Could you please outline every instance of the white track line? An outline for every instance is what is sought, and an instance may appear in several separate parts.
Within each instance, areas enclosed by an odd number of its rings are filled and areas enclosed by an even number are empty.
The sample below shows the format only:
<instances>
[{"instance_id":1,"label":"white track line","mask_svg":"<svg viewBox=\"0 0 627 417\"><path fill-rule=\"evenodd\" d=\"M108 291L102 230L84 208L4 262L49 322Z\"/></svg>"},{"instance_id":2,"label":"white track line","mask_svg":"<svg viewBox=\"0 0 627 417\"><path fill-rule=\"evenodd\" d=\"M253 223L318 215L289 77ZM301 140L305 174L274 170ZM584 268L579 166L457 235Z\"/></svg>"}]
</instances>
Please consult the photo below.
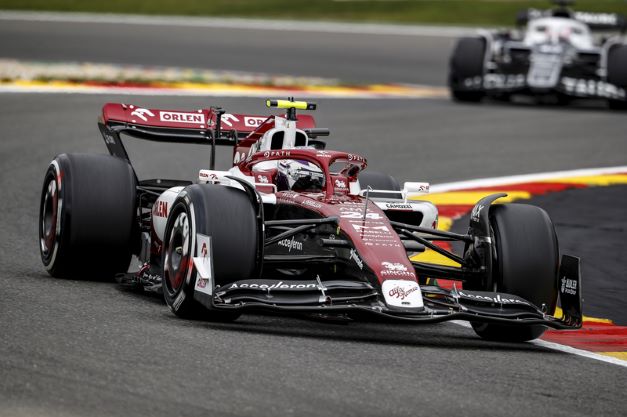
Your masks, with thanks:
<instances>
[{"instance_id":1,"label":"white track line","mask_svg":"<svg viewBox=\"0 0 627 417\"><path fill-rule=\"evenodd\" d=\"M527 343L529 343L541 347L559 351L601 361L604 362L620 366L627 367L627 361L612 357L603 355L588 351L583 350L560 344L537 339ZM457 325L468 328L472 328L469 322L455 320L450 322Z\"/></svg>"},{"instance_id":2,"label":"white track line","mask_svg":"<svg viewBox=\"0 0 627 417\"><path fill-rule=\"evenodd\" d=\"M444 26L407 25L329 22L235 18L190 17L184 16L152 16L125 14L109 14L81 13L13 11L1 10L0 15L0 20L11 21L50 22L108 24L173 26L251 30L289 31L346 34L387 35L406 36L417 36L454 38L477 33L475 28Z\"/></svg>"},{"instance_id":3,"label":"white track line","mask_svg":"<svg viewBox=\"0 0 627 417\"><path fill-rule=\"evenodd\" d=\"M533 344L538 346L547 348L588 358L597 360L627 368L627 361L616 358L609 356L602 355L597 353L587 351L556 343L546 341L538 339L531 342Z\"/></svg>"},{"instance_id":4,"label":"white track line","mask_svg":"<svg viewBox=\"0 0 627 417\"><path fill-rule=\"evenodd\" d=\"M436 193L451 191L459 191L472 188L489 187L524 183L529 182L562 178L571 177L603 175L621 173L627 173L627 166L617 166L613 167L582 169L538 173L499 177L476 179L456 182L452 182L432 185L429 192Z\"/></svg>"}]
</instances>

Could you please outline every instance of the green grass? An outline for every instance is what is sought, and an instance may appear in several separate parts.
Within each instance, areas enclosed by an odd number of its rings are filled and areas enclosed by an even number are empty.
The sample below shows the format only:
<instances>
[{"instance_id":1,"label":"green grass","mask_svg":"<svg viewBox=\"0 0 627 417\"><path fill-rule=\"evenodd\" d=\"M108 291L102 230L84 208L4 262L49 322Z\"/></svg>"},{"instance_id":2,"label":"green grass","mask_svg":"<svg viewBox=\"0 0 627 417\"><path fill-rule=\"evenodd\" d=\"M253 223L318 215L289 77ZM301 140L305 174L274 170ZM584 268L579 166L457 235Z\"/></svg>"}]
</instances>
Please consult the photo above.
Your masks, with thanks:
<instances>
[{"instance_id":1,"label":"green grass","mask_svg":"<svg viewBox=\"0 0 627 417\"><path fill-rule=\"evenodd\" d=\"M0 9L51 11L69 11L203 16L246 17L289 19L376 22L444 24L485 25L513 25L517 11L528 7L547 8L552 3L544 0L406 0L0 0ZM627 15L627 0L581 0L576 3L577 10L617 12Z\"/></svg>"}]
</instances>

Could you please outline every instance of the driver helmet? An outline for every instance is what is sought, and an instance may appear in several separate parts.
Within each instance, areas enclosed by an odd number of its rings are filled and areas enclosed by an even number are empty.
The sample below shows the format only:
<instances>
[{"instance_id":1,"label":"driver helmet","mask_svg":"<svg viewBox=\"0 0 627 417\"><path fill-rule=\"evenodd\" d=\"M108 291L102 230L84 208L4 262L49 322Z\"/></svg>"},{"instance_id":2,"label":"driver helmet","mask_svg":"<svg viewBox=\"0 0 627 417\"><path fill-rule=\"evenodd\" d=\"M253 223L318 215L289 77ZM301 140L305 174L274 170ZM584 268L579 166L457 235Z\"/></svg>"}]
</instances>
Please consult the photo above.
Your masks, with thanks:
<instances>
[{"instance_id":1,"label":"driver helmet","mask_svg":"<svg viewBox=\"0 0 627 417\"><path fill-rule=\"evenodd\" d=\"M277 166L277 176L276 183L278 191L313 192L319 192L323 191L325 177L323 171L315 164L307 161L293 160L279 160Z\"/></svg>"}]
</instances>

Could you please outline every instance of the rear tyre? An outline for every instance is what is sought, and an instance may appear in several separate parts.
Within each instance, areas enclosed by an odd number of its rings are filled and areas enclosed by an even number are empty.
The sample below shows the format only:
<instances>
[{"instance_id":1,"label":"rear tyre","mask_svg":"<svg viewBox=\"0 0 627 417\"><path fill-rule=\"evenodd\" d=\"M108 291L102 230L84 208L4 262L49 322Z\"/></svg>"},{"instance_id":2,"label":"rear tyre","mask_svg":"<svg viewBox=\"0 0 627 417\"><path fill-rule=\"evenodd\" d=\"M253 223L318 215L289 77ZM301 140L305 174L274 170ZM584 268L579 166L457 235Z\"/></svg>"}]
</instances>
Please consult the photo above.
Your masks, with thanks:
<instances>
[{"instance_id":1,"label":"rear tyre","mask_svg":"<svg viewBox=\"0 0 627 417\"><path fill-rule=\"evenodd\" d=\"M497 291L517 295L531 302L541 309L544 304L549 313L553 313L557 304L559 257L558 243L553 225L547 213L539 207L521 204L507 204L490 207L490 218L496 250L496 257L493 274L495 281L487 291ZM528 326L512 326L496 324L472 323L473 328L480 337L491 340L514 342L521 342L539 338L547 328L539 325Z\"/></svg>"},{"instance_id":2,"label":"rear tyre","mask_svg":"<svg viewBox=\"0 0 627 417\"><path fill-rule=\"evenodd\" d=\"M135 235L136 195L136 178L132 168L127 162L113 156L93 154L60 154L52 161L45 175L40 204L39 221L39 238L41 259L48 273L54 277L89 278L111 278L117 273L127 271L130 262Z\"/></svg>"},{"instance_id":3,"label":"rear tyre","mask_svg":"<svg viewBox=\"0 0 627 417\"><path fill-rule=\"evenodd\" d=\"M369 186L373 189L392 191L400 191L401 188L397 180L393 176L383 173L375 171L364 171L359 174L358 178L361 189L365 189ZM390 193L370 193L369 197L392 198L399 199L403 197L400 193L396 194Z\"/></svg>"},{"instance_id":4,"label":"rear tyre","mask_svg":"<svg viewBox=\"0 0 627 417\"><path fill-rule=\"evenodd\" d=\"M480 83L483 81L485 52L486 44L485 40L481 38L462 38L457 42L450 61L449 78L449 83L453 99L462 102L480 102L485 95L485 91L479 86L472 89L464 85L465 80L473 79Z\"/></svg>"},{"instance_id":5,"label":"rear tyre","mask_svg":"<svg viewBox=\"0 0 627 417\"><path fill-rule=\"evenodd\" d=\"M609 83L621 88L627 90L627 45L619 45L610 49L608 57L607 79ZM609 99L608 102L610 108L616 110L627 110L627 100L621 100Z\"/></svg>"},{"instance_id":6,"label":"rear tyre","mask_svg":"<svg viewBox=\"0 0 627 417\"><path fill-rule=\"evenodd\" d=\"M234 188L218 185L197 185L188 186L179 196L169 212L164 239L163 260L163 292L166 303L177 316L190 319L206 319L214 321L231 321L237 319L242 313L206 308L193 298L194 290L198 276L192 257L200 255L201 249L198 243L198 233L211 238L211 256L213 267L213 278L216 285L222 285L237 280L253 278L257 267L258 236L259 232L254 207L245 193Z\"/></svg>"}]
</instances>

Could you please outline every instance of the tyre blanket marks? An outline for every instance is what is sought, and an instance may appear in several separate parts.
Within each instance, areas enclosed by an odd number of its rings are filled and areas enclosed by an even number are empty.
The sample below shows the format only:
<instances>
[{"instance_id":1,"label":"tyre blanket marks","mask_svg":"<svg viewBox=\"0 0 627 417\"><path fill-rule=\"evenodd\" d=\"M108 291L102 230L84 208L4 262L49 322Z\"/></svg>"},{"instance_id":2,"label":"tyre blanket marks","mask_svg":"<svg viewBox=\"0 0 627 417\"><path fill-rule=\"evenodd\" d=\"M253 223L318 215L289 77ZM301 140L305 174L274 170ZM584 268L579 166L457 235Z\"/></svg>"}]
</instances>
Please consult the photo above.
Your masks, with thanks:
<instances>
[{"instance_id":1,"label":"tyre blanket marks","mask_svg":"<svg viewBox=\"0 0 627 417\"><path fill-rule=\"evenodd\" d=\"M496 203L504 203L571 189L627 184L627 167L619 167L613 173L611 168L603 171L611 171L598 174L587 174L580 171L573 171L571 176L566 172L560 177L548 173L545 179L538 175L527 176L534 180L526 180L526 176L512 177L512 182L508 183L502 179L469 181L467 184L459 183L459 186L441 187L447 190L418 198L434 203L438 207L440 215L439 229L450 230L457 219L469 214L476 202L481 198L489 194L503 192L509 195ZM584 316L583 329L564 331L547 330L542 337L543 340L615 358L627 362L627 327L615 325L611 320ZM432 250L428 249L412 259L423 262L444 264L454 266L460 265ZM438 280L438 285L450 289L455 281ZM439 242L438 245L448 250L452 249L449 242ZM562 311L558 308L555 315L560 315ZM456 285L459 289L461 284L457 281Z\"/></svg>"}]
</instances>

